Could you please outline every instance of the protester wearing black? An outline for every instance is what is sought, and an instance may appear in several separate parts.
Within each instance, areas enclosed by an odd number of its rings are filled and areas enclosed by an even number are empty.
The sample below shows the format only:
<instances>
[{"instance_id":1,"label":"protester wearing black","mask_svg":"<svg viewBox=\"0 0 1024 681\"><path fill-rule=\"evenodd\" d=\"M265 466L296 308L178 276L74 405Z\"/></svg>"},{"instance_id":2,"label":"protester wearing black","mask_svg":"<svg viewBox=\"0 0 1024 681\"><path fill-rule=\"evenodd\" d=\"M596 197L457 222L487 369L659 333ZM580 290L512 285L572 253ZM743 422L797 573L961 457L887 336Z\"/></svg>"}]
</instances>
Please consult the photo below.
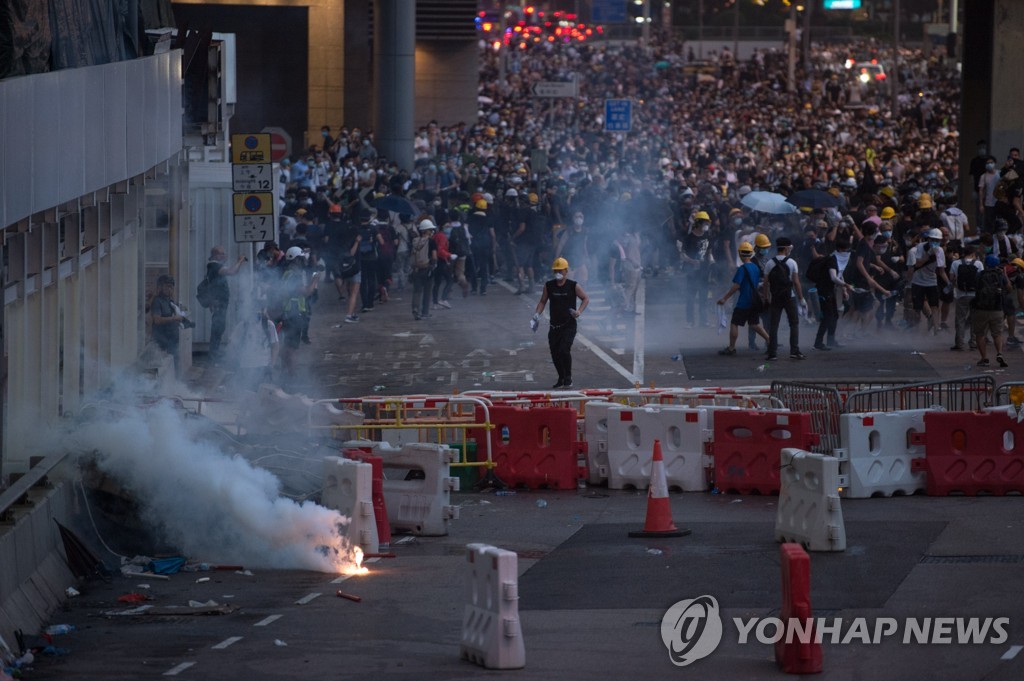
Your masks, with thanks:
<instances>
[{"instance_id":1,"label":"protester wearing black","mask_svg":"<svg viewBox=\"0 0 1024 681\"><path fill-rule=\"evenodd\" d=\"M573 382L571 350L577 331L577 320L589 303L589 298L580 285L576 282L567 278L568 262L563 258L557 258L553 264L554 278L545 283L541 298L536 307L531 323L531 328L536 331L542 313L549 300L551 301L550 326L548 336L549 348L553 363L558 374L558 381L552 388L571 387ZM577 298L581 303L577 309Z\"/></svg>"}]
</instances>

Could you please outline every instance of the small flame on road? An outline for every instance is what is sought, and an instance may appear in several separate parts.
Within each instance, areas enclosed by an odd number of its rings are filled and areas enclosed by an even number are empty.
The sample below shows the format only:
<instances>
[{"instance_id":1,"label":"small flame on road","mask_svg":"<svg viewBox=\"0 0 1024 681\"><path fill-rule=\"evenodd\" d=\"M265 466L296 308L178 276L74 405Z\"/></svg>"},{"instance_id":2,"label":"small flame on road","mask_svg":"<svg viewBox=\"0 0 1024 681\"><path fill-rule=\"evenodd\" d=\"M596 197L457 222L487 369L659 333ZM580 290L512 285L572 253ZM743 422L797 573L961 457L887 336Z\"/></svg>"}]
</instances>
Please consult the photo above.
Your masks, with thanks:
<instances>
[{"instance_id":1,"label":"small flame on road","mask_svg":"<svg viewBox=\"0 0 1024 681\"><path fill-rule=\"evenodd\" d=\"M345 566L343 572L347 575L364 575L369 573L368 569L362 565L364 554L361 548L355 547L353 552L354 556L354 560Z\"/></svg>"}]
</instances>

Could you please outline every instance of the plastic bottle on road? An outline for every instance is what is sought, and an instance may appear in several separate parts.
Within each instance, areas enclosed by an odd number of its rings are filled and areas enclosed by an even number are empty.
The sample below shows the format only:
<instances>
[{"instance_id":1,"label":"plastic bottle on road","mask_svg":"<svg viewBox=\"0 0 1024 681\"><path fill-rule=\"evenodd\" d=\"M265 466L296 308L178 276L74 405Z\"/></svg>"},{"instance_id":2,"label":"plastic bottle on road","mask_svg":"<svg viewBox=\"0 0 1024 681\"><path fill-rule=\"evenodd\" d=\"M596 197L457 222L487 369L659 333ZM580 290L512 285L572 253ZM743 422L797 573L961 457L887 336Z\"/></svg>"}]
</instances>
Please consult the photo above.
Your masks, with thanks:
<instances>
[{"instance_id":1,"label":"plastic bottle on road","mask_svg":"<svg viewBox=\"0 0 1024 681\"><path fill-rule=\"evenodd\" d=\"M75 630L75 626L67 624L60 624L56 625L52 625L46 628L45 633L49 635L58 635L70 633Z\"/></svg>"}]
</instances>

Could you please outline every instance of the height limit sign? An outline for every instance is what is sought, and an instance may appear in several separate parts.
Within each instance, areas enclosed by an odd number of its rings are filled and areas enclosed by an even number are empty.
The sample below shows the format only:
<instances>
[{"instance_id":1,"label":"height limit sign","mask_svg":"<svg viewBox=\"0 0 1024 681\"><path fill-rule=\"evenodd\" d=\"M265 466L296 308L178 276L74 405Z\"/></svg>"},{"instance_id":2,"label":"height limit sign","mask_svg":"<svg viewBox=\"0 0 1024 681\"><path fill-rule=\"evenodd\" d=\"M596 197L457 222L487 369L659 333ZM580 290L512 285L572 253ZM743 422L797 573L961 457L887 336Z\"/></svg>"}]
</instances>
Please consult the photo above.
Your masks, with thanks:
<instances>
[{"instance_id":1,"label":"height limit sign","mask_svg":"<svg viewBox=\"0 0 1024 681\"><path fill-rule=\"evenodd\" d=\"M275 234L274 213L274 195L270 192L255 192L251 193L233 193L234 237L236 242L258 242L273 239Z\"/></svg>"}]
</instances>

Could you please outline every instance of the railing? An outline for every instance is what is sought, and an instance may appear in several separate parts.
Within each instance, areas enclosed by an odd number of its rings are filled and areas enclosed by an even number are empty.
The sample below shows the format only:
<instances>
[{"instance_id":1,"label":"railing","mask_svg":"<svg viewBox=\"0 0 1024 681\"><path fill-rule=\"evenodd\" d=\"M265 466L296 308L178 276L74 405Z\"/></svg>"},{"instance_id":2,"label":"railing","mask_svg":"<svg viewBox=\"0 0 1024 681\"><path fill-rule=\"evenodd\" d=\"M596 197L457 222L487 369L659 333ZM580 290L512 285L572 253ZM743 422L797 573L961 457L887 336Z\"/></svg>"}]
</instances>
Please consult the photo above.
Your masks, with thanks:
<instances>
[{"instance_id":1,"label":"railing","mask_svg":"<svg viewBox=\"0 0 1024 681\"><path fill-rule=\"evenodd\" d=\"M834 449L840 447L840 415L842 411L842 396L839 389L839 384L787 382L776 381L771 384L771 394L789 410L810 413L812 431L819 435L819 443L812 447L813 451L831 455ZM844 389L850 387L843 384Z\"/></svg>"},{"instance_id":2,"label":"railing","mask_svg":"<svg viewBox=\"0 0 1024 681\"><path fill-rule=\"evenodd\" d=\"M996 393L994 379L989 376L971 376L930 382L911 383L886 388L862 390L849 395L844 406L845 413L883 412L917 409L940 408L949 411L977 411L995 404Z\"/></svg>"},{"instance_id":3,"label":"railing","mask_svg":"<svg viewBox=\"0 0 1024 681\"><path fill-rule=\"evenodd\" d=\"M1011 390L1015 387L1020 387L1024 390L1024 381L1015 381L1011 382L1006 382L999 385L995 392L994 397L993 405L1007 405L1012 404L1011 395Z\"/></svg>"},{"instance_id":4,"label":"railing","mask_svg":"<svg viewBox=\"0 0 1024 681\"><path fill-rule=\"evenodd\" d=\"M11 481L9 486L0 493L0 522L6 522L11 520L13 506L25 504L28 494L33 488L48 485L47 477L52 470L66 458L67 454L58 454L45 457L30 457L31 468L25 474L15 473L11 474Z\"/></svg>"}]
</instances>

